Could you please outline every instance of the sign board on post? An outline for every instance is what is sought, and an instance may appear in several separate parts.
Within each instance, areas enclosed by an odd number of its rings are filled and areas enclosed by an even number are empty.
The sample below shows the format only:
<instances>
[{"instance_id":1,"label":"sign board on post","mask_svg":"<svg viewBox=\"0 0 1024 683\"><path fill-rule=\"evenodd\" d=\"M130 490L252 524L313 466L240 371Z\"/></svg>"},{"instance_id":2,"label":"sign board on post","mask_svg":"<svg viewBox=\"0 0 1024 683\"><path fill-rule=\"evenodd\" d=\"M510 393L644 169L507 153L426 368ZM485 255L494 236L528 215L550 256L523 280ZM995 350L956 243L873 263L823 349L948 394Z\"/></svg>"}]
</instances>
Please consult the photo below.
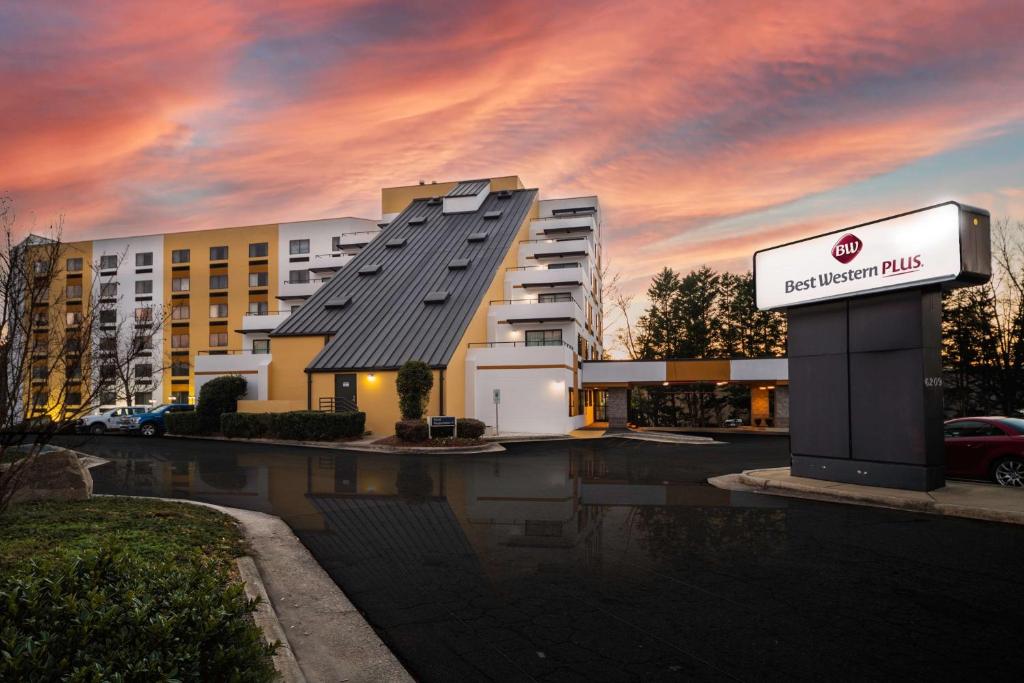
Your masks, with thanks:
<instances>
[{"instance_id":1,"label":"sign board on post","mask_svg":"<svg viewBox=\"0 0 1024 683\"><path fill-rule=\"evenodd\" d=\"M948 287L986 282L990 274L989 216L986 212L951 202L863 224L759 251L753 256L757 307L763 311L880 292L943 283Z\"/></svg>"},{"instance_id":2,"label":"sign board on post","mask_svg":"<svg viewBox=\"0 0 1024 683\"><path fill-rule=\"evenodd\" d=\"M500 404L501 400L501 390L496 388L497 389L493 389L493 402L496 404Z\"/></svg>"},{"instance_id":3,"label":"sign board on post","mask_svg":"<svg viewBox=\"0 0 1024 683\"><path fill-rule=\"evenodd\" d=\"M432 430L435 428L453 428L453 436L457 436L457 419L453 416L430 416L427 421L428 423L428 438L432 438Z\"/></svg>"},{"instance_id":4,"label":"sign board on post","mask_svg":"<svg viewBox=\"0 0 1024 683\"><path fill-rule=\"evenodd\" d=\"M498 388L493 388L493 400L495 407L495 435L498 436L500 432L499 431L499 410L498 408L501 401L501 390Z\"/></svg>"}]
</instances>

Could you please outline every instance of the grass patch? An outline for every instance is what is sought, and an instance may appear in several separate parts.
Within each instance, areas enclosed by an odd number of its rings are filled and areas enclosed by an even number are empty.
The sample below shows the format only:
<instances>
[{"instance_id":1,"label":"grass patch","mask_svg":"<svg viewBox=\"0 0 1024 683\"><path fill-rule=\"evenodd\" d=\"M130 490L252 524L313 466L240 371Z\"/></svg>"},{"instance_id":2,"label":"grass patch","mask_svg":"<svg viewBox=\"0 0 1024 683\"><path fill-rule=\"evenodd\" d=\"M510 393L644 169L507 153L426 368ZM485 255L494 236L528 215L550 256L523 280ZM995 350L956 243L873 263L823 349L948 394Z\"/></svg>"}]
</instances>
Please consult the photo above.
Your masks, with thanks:
<instances>
[{"instance_id":1,"label":"grass patch","mask_svg":"<svg viewBox=\"0 0 1024 683\"><path fill-rule=\"evenodd\" d=\"M12 506L0 519L0 573L19 570L33 560L42 561L79 555L106 547L126 549L139 559L172 562L185 561L198 551L230 570L234 558L247 554L248 548L234 521L217 511L194 505L152 500L121 498L94 498L87 501L29 503Z\"/></svg>"}]
</instances>

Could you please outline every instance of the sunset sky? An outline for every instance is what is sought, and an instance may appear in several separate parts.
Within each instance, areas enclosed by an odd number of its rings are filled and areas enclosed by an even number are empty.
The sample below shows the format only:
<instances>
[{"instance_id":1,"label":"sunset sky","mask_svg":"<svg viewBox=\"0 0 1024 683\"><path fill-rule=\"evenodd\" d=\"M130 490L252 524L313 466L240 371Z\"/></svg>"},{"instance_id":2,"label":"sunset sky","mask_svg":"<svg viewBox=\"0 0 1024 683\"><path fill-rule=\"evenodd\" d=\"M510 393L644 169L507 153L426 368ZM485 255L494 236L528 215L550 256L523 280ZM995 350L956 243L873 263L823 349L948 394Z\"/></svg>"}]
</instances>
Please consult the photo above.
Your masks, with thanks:
<instances>
[{"instance_id":1,"label":"sunset sky","mask_svg":"<svg viewBox=\"0 0 1024 683\"><path fill-rule=\"evenodd\" d=\"M716 0L667 2L519 1L513 2L123 2L6 1L0 7L0 133L0 190L14 199L22 229L44 226L63 213L69 238L90 238L349 215L379 217L379 187L433 180L517 174L547 197L597 193L603 202L607 256L629 291L642 291L661 266L687 269L703 263L745 271L756 248L948 199L958 199L990 209L994 215L1024 219L1024 6L1021 0L738 2Z\"/></svg>"}]
</instances>

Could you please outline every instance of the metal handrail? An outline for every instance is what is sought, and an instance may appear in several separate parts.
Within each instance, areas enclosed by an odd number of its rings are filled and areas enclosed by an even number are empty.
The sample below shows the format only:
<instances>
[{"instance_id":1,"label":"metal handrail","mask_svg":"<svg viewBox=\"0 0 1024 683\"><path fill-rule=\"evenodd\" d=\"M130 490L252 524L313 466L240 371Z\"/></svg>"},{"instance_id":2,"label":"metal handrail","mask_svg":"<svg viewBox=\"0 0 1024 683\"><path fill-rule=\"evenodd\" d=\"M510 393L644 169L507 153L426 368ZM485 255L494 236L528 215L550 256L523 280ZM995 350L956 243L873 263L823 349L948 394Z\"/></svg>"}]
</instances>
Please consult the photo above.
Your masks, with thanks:
<instances>
[{"instance_id":1,"label":"metal handrail","mask_svg":"<svg viewBox=\"0 0 1024 683\"><path fill-rule=\"evenodd\" d=\"M498 342L474 342L469 344L469 348L493 348L499 346L526 347L551 347L562 346L574 352L577 350L565 341L560 341L548 343L542 343L522 341L502 341Z\"/></svg>"},{"instance_id":2,"label":"metal handrail","mask_svg":"<svg viewBox=\"0 0 1024 683\"><path fill-rule=\"evenodd\" d=\"M551 268L546 265L538 265L536 266L528 266L510 267L506 268L506 272L519 271L536 271L559 270L568 270L573 267ZM583 270L586 268L582 264L576 263L574 267Z\"/></svg>"},{"instance_id":3,"label":"metal handrail","mask_svg":"<svg viewBox=\"0 0 1024 683\"><path fill-rule=\"evenodd\" d=\"M269 311L264 312L245 312L243 316L259 316L274 315L284 313L290 313L290 311L283 310Z\"/></svg>"},{"instance_id":4,"label":"metal handrail","mask_svg":"<svg viewBox=\"0 0 1024 683\"><path fill-rule=\"evenodd\" d=\"M297 281L291 282L293 281L287 280L283 281L283 284L287 285L292 284L309 284L319 282L324 282L329 280L331 278L310 278L307 280Z\"/></svg>"},{"instance_id":5,"label":"metal handrail","mask_svg":"<svg viewBox=\"0 0 1024 683\"><path fill-rule=\"evenodd\" d=\"M553 300L554 301L540 301L536 299L502 299L489 301L489 305L500 304L539 304L562 303L572 302L578 309L583 310L582 308L575 298L570 296L566 298Z\"/></svg>"},{"instance_id":6,"label":"metal handrail","mask_svg":"<svg viewBox=\"0 0 1024 683\"><path fill-rule=\"evenodd\" d=\"M574 237L556 238L530 239L520 240L519 244L530 243L551 243L577 241L585 241L591 238L587 236L572 236Z\"/></svg>"},{"instance_id":7,"label":"metal handrail","mask_svg":"<svg viewBox=\"0 0 1024 683\"><path fill-rule=\"evenodd\" d=\"M318 410L321 412L358 412L358 407L357 403L344 397L330 396L326 397L318 397Z\"/></svg>"},{"instance_id":8,"label":"metal handrail","mask_svg":"<svg viewBox=\"0 0 1024 683\"><path fill-rule=\"evenodd\" d=\"M227 349L211 348L213 349L199 350L196 355L242 355L246 354L263 355L269 355L270 353L269 349L265 351L256 351L252 349Z\"/></svg>"}]
</instances>

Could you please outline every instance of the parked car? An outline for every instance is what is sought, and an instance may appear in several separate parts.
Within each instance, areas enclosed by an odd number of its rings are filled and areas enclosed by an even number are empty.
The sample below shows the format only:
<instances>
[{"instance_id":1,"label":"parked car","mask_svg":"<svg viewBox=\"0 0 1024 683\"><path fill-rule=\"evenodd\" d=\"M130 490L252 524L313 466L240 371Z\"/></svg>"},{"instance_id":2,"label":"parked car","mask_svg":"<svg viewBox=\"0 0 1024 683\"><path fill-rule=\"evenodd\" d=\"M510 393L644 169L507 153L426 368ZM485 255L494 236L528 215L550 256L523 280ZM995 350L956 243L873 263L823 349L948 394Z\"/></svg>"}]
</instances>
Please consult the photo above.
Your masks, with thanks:
<instances>
[{"instance_id":1,"label":"parked car","mask_svg":"<svg viewBox=\"0 0 1024 683\"><path fill-rule=\"evenodd\" d=\"M192 412L196 407L189 404L164 404L144 413L128 417L124 423L126 428L132 433L137 433L143 436L150 437L162 435L166 430L165 417L168 413L179 412Z\"/></svg>"},{"instance_id":2,"label":"parked car","mask_svg":"<svg viewBox=\"0 0 1024 683\"><path fill-rule=\"evenodd\" d=\"M739 427L743 425L743 420L739 418L727 418L722 423L724 427L731 428Z\"/></svg>"},{"instance_id":3,"label":"parked car","mask_svg":"<svg viewBox=\"0 0 1024 683\"><path fill-rule=\"evenodd\" d=\"M125 418L147 412L148 408L141 406L121 406L104 408L97 414L84 417L78 420L76 427L78 432L86 432L97 435L110 431L122 430Z\"/></svg>"},{"instance_id":4,"label":"parked car","mask_svg":"<svg viewBox=\"0 0 1024 683\"><path fill-rule=\"evenodd\" d=\"M1003 486L1024 487L1024 419L1011 417L970 417L947 421L944 428L947 476L955 477L990 479Z\"/></svg>"}]
</instances>

